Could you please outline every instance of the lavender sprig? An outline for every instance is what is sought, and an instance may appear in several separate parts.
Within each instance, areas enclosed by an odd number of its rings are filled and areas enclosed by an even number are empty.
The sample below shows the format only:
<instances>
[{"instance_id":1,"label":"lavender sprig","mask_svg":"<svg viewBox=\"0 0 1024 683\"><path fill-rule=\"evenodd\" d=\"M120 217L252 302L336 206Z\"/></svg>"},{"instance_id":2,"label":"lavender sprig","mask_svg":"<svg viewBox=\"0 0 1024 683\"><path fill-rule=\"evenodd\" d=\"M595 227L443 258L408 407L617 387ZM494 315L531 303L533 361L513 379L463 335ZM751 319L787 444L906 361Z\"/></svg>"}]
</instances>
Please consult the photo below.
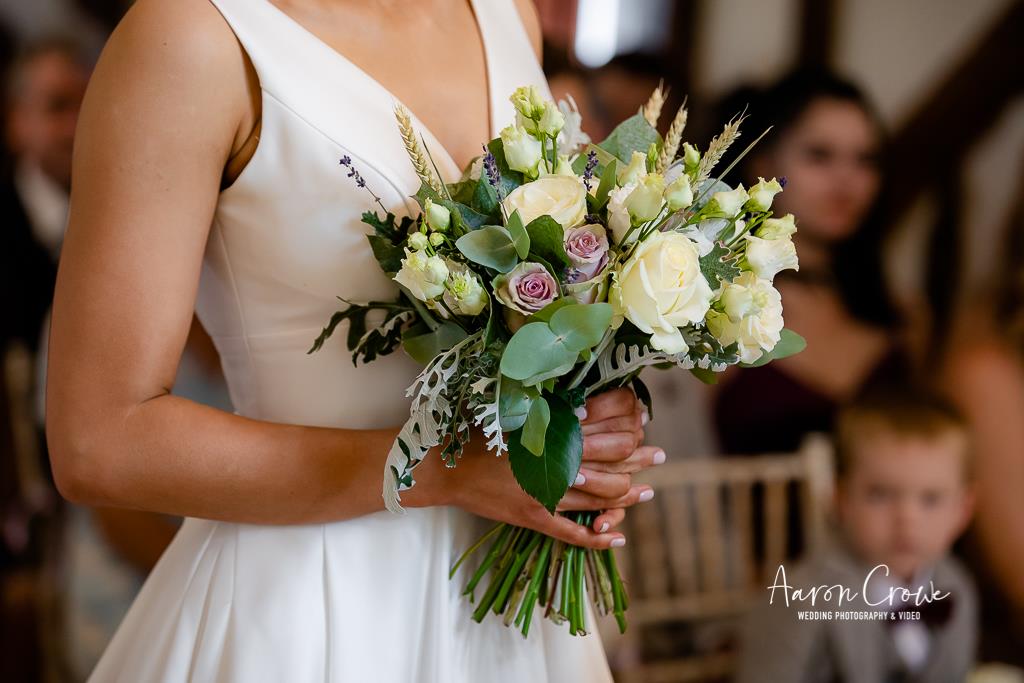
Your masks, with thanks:
<instances>
[{"instance_id":1,"label":"lavender sprig","mask_svg":"<svg viewBox=\"0 0 1024 683\"><path fill-rule=\"evenodd\" d=\"M598 159L596 151L590 150L587 155L587 162L584 170L583 179L585 186L589 192L592 178L598 162Z\"/></svg>"},{"instance_id":2,"label":"lavender sprig","mask_svg":"<svg viewBox=\"0 0 1024 683\"><path fill-rule=\"evenodd\" d=\"M484 153L483 160L483 165L488 184L494 188L500 200L502 200L500 182L501 178L496 159L493 153L485 146L483 146Z\"/></svg>"},{"instance_id":3,"label":"lavender sprig","mask_svg":"<svg viewBox=\"0 0 1024 683\"><path fill-rule=\"evenodd\" d=\"M354 179L357 187L365 189L370 193L374 200L386 214L388 213L381 200L368 186L365 180L356 168L349 155L346 154L341 158L339 164L349 169L347 177Z\"/></svg>"}]
</instances>

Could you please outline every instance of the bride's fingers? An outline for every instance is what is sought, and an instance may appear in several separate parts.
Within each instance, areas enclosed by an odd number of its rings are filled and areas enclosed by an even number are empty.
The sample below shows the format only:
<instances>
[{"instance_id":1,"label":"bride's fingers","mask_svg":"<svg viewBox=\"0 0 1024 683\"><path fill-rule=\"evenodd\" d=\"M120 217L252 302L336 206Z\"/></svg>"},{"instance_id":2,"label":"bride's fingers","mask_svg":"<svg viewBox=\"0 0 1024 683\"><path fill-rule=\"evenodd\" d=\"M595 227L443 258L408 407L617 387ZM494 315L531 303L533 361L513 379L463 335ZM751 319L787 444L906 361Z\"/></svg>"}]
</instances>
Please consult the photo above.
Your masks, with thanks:
<instances>
[{"instance_id":1,"label":"bride's fingers","mask_svg":"<svg viewBox=\"0 0 1024 683\"><path fill-rule=\"evenodd\" d=\"M629 492L631 485L631 478L628 474L604 472L586 468L580 468L576 484L572 486L577 490L597 497L610 499L621 497Z\"/></svg>"},{"instance_id":2,"label":"bride's fingers","mask_svg":"<svg viewBox=\"0 0 1024 683\"><path fill-rule=\"evenodd\" d=\"M563 511L596 510L619 508L627 508L641 502L646 502L654 498L654 490L649 485L638 485L633 487L623 496L614 499L602 498L571 488L559 502L558 509Z\"/></svg>"},{"instance_id":3,"label":"bride's fingers","mask_svg":"<svg viewBox=\"0 0 1024 683\"><path fill-rule=\"evenodd\" d=\"M662 448L655 446L640 446L626 459L621 461L605 462L588 461L581 471L585 472L590 470L615 474L632 474L647 468L664 463L667 458Z\"/></svg>"},{"instance_id":4,"label":"bride's fingers","mask_svg":"<svg viewBox=\"0 0 1024 683\"><path fill-rule=\"evenodd\" d=\"M635 409L636 398L632 391L625 389L615 389L595 396L587 400L586 404L582 410L581 422L585 424L598 422L611 418L630 415Z\"/></svg>"},{"instance_id":5,"label":"bride's fingers","mask_svg":"<svg viewBox=\"0 0 1024 683\"><path fill-rule=\"evenodd\" d=\"M596 517L592 525L593 530L599 533L604 533L617 527L625 518L625 510L621 508L617 508L604 511Z\"/></svg>"},{"instance_id":6,"label":"bride's fingers","mask_svg":"<svg viewBox=\"0 0 1024 683\"><path fill-rule=\"evenodd\" d=\"M582 425L582 431L584 436L607 432L634 432L642 430L645 423L644 415L647 415L643 411L637 410L627 415L610 418L597 422L588 422Z\"/></svg>"},{"instance_id":7,"label":"bride's fingers","mask_svg":"<svg viewBox=\"0 0 1024 683\"><path fill-rule=\"evenodd\" d=\"M606 549L625 545L625 538L623 534L616 532L599 533L588 527L578 524L570 519L559 515L551 515L541 508L535 521L531 527L557 539L573 545L597 549Z\"/></svg>"},{"instance_id":8,"label":"bride's fingers","mask_svg":"<svg viewBox=\"0 0 1024 683\"><path fill-rule=\"evenodd\" d=\"M612 462L625 460L635 451L642 441L644 432L610 432L590 435L584 439L582 458L584 462Z\"/></svg>"}]
</instances>

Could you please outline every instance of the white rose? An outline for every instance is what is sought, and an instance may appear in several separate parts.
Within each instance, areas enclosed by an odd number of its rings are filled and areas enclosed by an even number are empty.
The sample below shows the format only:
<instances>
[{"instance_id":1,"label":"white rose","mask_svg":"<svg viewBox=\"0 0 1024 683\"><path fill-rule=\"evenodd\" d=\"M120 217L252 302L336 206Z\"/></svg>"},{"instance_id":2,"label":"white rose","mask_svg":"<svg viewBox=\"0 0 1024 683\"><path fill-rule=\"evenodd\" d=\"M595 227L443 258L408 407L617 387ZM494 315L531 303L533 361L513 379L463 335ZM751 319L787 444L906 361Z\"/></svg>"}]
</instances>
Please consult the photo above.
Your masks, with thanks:
<instances>
[{"instance_id":1,"label":"white rose","mask_svg":"<svg viewBox=\"0 0 1024 683\"><path fill-rule=\"evenodd\" d=\"M508 215L518 210L524 226L542 215L548 215L566 229L582 224L587 211L586 198L586 190L580 179L575 176L546 175L513 190L504 201L503 205Z\"/></svg>"},{"instance_id":2,"label":"white rose","mask_svg":"<svg viewBox=\"0 0 1024 683\"><path fill-rule=\"evenodd\" d=\"M724 347L736 343L741 361L752 364L779 342L784 322L781 296L769 281L757 277L754 273L745 272L724 286L721 298L724 310L710 311L707 316L708 329Z\"/></svg>"},{"instance_id":3,"label":"white rose","mask_svg":"<svg viewBox=\"0 0 1024 683\"><path fill-rule=\"evenodd\" d=\"M682 353L688 349L679 328L704 319L710 307L712 291L700 269L698 252L694 242L676 232L658 233L652 235L638 246L630 258L615 275L609 298L616 316L624 317L644 332L652 335L651 344L653 348L669 353Z\"/></svg>"},{"instance_id":4,"label":"white rose","mask_svg":"<svg viewBox=\"0 0 1024 683\"><path fill-rule=\"evenodd\" d=\"M749 235L745 237L747 243L745 260L750 269L760 278L772 281L778 272L788 269L799 270L799 265L795 246L789 237L769 240Z\"/></svg>"},{"instance_id":5,"label":"white rose","mask_svg":"<svg viewBox=\"0 0 1024 683\"><path fill-rule=\"evenodd\" d=\"M719 191L714 193L705 210L705 215L712 216L731 218L737 215L749 198L748 194L741 184L736 189L729 191Z\"/></svg>"},{"instance_id":6,"label":"white rose","mask_svg":"<svg viewBox=\"0 0 1024 683\"><path fill-rule=\"evenodd\" d=\"M413 296L422 301L429 301L443 294L445 290L445 283L450 272L444 260L437 256L427 256L425 252L405 249L406 257L402 260L400 269L393 279L408 290Z\"/></svg>"},{"instance_id":7,"label":"white rose","mask_svg":"<svg viewBox=\"0 0 1024 683\"><path fill-rule=\"evenodd\" d=\"M794 217L791 213L779 218L770 218L765 220L754 232L755 236L765 239L771 240L787 238L794 234L797 230Z\"/></svg>"},{"instance_id":8,"label":"white rose","mask_svg":"<svg viewBox=\"0 0 1024 683\"><path fill-rule=\"evenodd\" d=\"M623 241L631 227L631 219L625 205L626 200L637 186L636 182L614 189L609 193L607 206L609 226L616 244L624 247ZM635 241L638 234L635 230L627 242Z\"/></svg>"},{"instance_id":9,"label":"white rose","mask_svg":"<svg viewBox=\"0 0 1024 683\"><path fill-rule=\"evenodd\" d=\"M771 206L774 196L783 190L781 185L775 177L770 181L766 181L759 177L759 182L751 187L748 192L749 196L747 207L755 211L767 211Z\"/></svg>"},{"instance_id":10,"label":"white rose","mask_svg":"<svg viewBox=\"0 0 1024 683\"><path fill-rule=\"evenodd\" d=\"M521 127L509 125L500 132L506 162L511 169L521 172L531 178L537 177L542 159L542 148L540 142Z\"/></svg>"}]
</instances>

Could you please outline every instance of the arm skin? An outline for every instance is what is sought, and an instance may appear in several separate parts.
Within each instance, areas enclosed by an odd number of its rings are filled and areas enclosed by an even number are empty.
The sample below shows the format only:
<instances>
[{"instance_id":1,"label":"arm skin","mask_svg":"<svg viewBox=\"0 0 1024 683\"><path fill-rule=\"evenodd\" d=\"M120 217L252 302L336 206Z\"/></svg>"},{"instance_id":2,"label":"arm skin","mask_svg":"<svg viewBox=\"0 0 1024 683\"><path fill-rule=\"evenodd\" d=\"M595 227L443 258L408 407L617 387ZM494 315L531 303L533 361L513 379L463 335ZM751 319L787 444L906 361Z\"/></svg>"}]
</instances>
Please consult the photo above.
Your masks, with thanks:
<instances>
[{"instance_id":1,"label":"arm skin","mask_svg":"<svg viewBox=\"0 0 1024 683\"><path fill-rule=\"evenodd\" d=\"M397 430L354 430L319 428L257 421L197 404L169 393L191 321L203 252L226 164L249 137L254 123L244 54L221 17L207 0L138 0L113 35L100 60L84 101L76 144L69 226L62 254L53 311L47 393L47 432L56 482L62 494L75 502L240 522L285 524L347 519L383 510L380 488L384 459ZM470 455L450 473L432 456L417 471L419 486L403 495L406 506L457 505L477 514L534 528L575 543L606 548L622 534L599 534L547 514L515 485L506 461ZM564 508L594 506L608 510L595 524L622 520L621 508L636 503L644 488L631 486L628 473L651 463L655 449L641 446L640 412L632 395L621 390L591 403L585 457L594 475L563 499Z\"/></svg>"}]
</instances>

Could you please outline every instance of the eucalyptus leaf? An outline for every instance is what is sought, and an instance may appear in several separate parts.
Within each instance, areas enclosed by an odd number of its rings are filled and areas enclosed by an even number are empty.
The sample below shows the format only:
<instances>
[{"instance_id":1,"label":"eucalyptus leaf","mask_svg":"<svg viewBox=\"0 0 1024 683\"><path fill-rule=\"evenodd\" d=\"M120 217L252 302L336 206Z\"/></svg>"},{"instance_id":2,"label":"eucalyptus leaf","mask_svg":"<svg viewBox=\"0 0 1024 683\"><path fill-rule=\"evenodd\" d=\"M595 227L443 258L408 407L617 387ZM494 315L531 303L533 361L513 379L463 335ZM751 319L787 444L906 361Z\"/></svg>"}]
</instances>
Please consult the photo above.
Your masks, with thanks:
<instances>
[{"instance_id":1,"label":"eucalyptus leaf","mask_svg":"<svg viewBox=\"0 0 1024 683\"><path fill-rule=\"evenodd\" d=\"M508 432L514 431L522 427L526 421L533 401L536 400L537 390L527 389L519 382L502 376L501 380L501 391L499 397L499 419L502 430Z\"/></svg>"},{"instance_id":2,"label":"eucalyptus leaf","mask_svg":"<svg viewBox=\"0 0 1024 683\"><path fill-rule=\"evenodd\" d=\"M531 315L528 319L529 322L549 322L556 311L565 306L572 305L576 305L573 298L562 297L549 304L539 311Z\"/></svg>"},{"instance_id":3,"label":"eucalyptus leaf","mask_svg":"<svg viewBox=\"0 0 1024 683\"><path fill-rule=\"evenodd\" d=\"M551 318L549 325L552 332L572 351L577 353L595 346L600 342L611 323L613 313L611 305L606 303L580 304L564 306L555 311Z\"/></svg>"},{"instance_id":4,"label":"eucalyptus leaf","mask_svg":"<svg viewBox=\"0 0 1024 683\"><path fill-rule=\"evenodd\" d=\"M597 146L613 155L625 163L629 163L634 151L647 154L651 143L661 146L661 138L656 129L651 126L641 114L636 114L618 125L607 138Z\"/></svg>"},{"instance_id":5,"label":"eucalyptus leaf","mask_svg":"<svg viewBox=\"0 0 1024 683\"><path fill-rule=\"evenodd\" d=\"M575 360L572 362L552 369L522 380L522 385L533 388L540 387L551 391L554 387L553 382L571 372L576 364Z\"/></svg>"},{"instance_id":6,"label":"eucalyptus leaf","mask_svg":"<svg viewBox=\"0 0 1024 683\"><path fill-rule=\"evenodd\" d=\"M534 455L539 457L544 455L545 445L545 437L550 419L550 409L547 400L542 396L532 402L529 412L522 429L521 442L524 447Z\"/></svg>"},{"instance_id":7,"label":"eucalyptus leaf","mask_svg":"<svg viewBox=\"0 0 1024 683\"><path fill-rule=\"evenodd\" d=\"M511 235L504 227L488 225L467 233L456 241L456 246L467 258L476 263L503 273L512 270L519 260Z\"/></svg>"},{"instance_id":8,"label":"eucalyptus leaf","mask_svg":"<svg viewBox=\"0 0 1024 683\"><path fill-rule=\"evenodd\" d=\"M451 348L466 338L467 334L461 327L451 322L445 322L433 331L423 334L413 335L403 338L402 345L407 354L419 363L425 365L439 354Z\"/></svg>"},{"instance_id":9,"label":"eucalyptus leaf","mask_svg":"<svg viewBox=\"0 0 1024 683\"><path fill-rule=\"evenodd\" d=\"M575 363L579 352L569 348L563 339L556 335L545 322L527 323L515 333L508 343L500 361L500 372L507 377L521 381Z\"/></svg>"},{"instance_id":10,"label":"eucalyptus leaf","mask_svg":"<svg viewBox=\"0 0 1024 683\"><path fill-rule=\"evenodd\" d=\"M533 220L526 226L526 230L529 235L530 243L530 253L538 256L554 266L568 267L571 263L564 247L564 232L562 226L550 216L544 215Z\"/></svg>"},{"instance_id":11,"label":"eucalyptus leaf","mask_svg":"<svg viewBox=\"0 0 1024 683\"><path fill-rule=\"evenodd\" d=\"M575 479L580 467L583 451L583 437L579 421L567 402L555 394L547 397L550 418L546 432L543 455L537 457L522 444L522 430L512 432L509 436L509 458L513 473L520 486L553 514L557 505Z\"/></svg>"},{"instance_id":12,"label":"eucalyptus leaf","mask_svg":"<svg viewBox=\"0 0 1024 683\"><path fill-rule=\"evenodd\" d=\"M780 335L780 339L772 350L765 353L753 363L743 363L741 367L759 367L765 365L769 362L797 354L806 348L806 341L802 336L791 330L787 329L783 329Z\"/></svg>"},{"instance_id":13,"label":"eucalyptus leaf","mask_svg":"<svg viewBox=\"0 0 1024 683\"><path fill-rule=\"evenodd\" d=\"M594 208L598 210L604 207L607 203L610 192L615 188L617 180L617 162L614 160L605 167L601 175L600 182L594 196Z\"/></svg>"},{"instance_id":14,"label":"eucalyptus leaf","mask_svg":"<svg viewBox=\"0 0 1024 683\"><path fill-rule=\"evenodd\" d=\"M516 251L520 259L526 259L529 255L531 244L531 239L517 209L509 217L506 226L511 236Z\"/></svg>"}]
</instances>

